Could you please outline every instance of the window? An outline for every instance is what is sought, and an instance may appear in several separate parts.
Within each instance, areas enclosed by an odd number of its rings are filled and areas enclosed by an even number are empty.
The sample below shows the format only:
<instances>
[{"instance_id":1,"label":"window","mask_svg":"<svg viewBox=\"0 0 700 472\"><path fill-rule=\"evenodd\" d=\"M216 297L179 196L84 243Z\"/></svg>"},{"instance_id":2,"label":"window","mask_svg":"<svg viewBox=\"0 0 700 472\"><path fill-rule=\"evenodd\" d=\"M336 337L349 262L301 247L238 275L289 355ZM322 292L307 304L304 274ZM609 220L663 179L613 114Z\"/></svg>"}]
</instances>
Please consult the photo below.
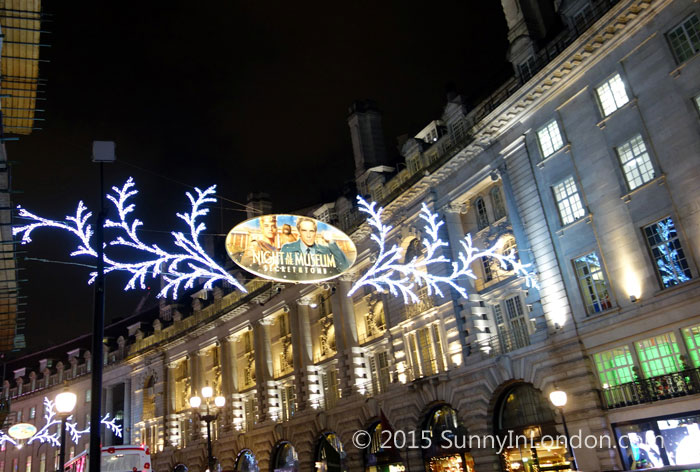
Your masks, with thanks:
<instances>
[{"instance_id":1,"label":"window","mask_svg":"<svg viewBox=\"0 0 700 472\"><path fill-rule=\"evenodd\" d=\"M543 159L551 155L563 146L563 140L558 126L556 121L552 120L544 127L537 132L537 136Z\"/></svg>"},{"instance_id":2,"label":"window","mask_svg":"<svg viewBox=\"0 0 700 472\"><path fill-rule=\"evenodd\" d=\"M597 313L611 308L611 303L608 289L600 262L595 253L591 253L573 260L576 275L586 309L587 314Z\"/></svg>"},{"instance_id":3,"label":"window","mask_svg":"<svg viewBox=\"0 0 700 472\"><path fill-rule=\"evenodd\" d=\"M527 81L534 76L537 71L536 61L534 57L530 56L527 60L519 65L519 69L522 83L528 82Z\"/></svg>"},{"instance_id":4,"label":"window","mask_svg":"<svg viewBox=\"0 0 700 472\"><path fill-rule=\"evenodd\" d=\"M685 61L697 53L700 49L700 22L696 15L692 15L683 22L668 33L668 38L672 49L677 61L680 63Z\"/></svg>"},{"instance_id":5,"label":"window","mask_svg":"<svg viewBox=\"0 0 700 472\"><path fill-rule=\"evenodd\" d=\"M36 407L30 407L29 414L29 419L35 419L36 415Z\"/></svg>"},{"instance_id":6,"label":"window","mask_svg":"<svg viewBox=\"0 0 700 472\"><path fill-rule=\"evenodd\" d=\"M26 457L26 461L25 472L31 472L32 466L32 457L31 455Z\"/></svg>"},{"instance_id":7,"label":"window","mask_svg":"<svg viewBox=\"0 0 700 472\"><path fill-rule=\"evenodd\" d=\"M17 423L21 423L22 421L23 412L21 409L17 411L16 416L16 421Z\"/></svg>"},{"instance_id":8,"label":"window","mask_svg":"<svg viewBox=\"0 0 700 472\"><path fill-rule=\"evenodd\" d=\"M690 269L684 254L673 220L669 217L643 228L644 232L652 257L657 275L664 289L691 280L691 275Z\"/></svg>"},{"instance_id":9,"label":"window","mask_svg":"<svg viewBox=\"0 0 700 472\"><path fill-rule=\"evenodd\" d=\"M85 392L85 403L87 403L91 402L91 389L87 389Z\"/></svg>"},{"instance_id":10,"label":"window","mask_svg":"<svg viewBox=\"0 0 700 472\"><path fill-rule=\"evenodd\" d=\"M281 387L280 391L281 401L281 417L282 421L287 421L292 418L295 413L295 394L294 385L287 385Z\"/></svg>"},{"instance_id":11,"label":"window","mask_svg":"<svg viewBox=\"0 0 700 472\"><path fill-rule=\"evenodd\" d=\"M628 346L623 346L611 350L595 354L594 359L601 385L605 389L634 381L635 376L633 371L634 363L631 353Z\"/></svg>"},{"instance_id":12,"label":"window","mask_svg":"<svg viewBox=\"0 0 700 472\"><path fill-rule=\"evenodd\" d=\"M336 404L340 396L339 384L337 375L338 371L333 367L326 372L321 374L321 378L322 384L325 407L327 409L333 408Z\"/></svg>"},{"instance_id":13,"label":"window","mask_svg":"<svg viewBox=\"0 0 700 472\"><path fill-rule=\"evenodd\" d=\"M494 213L494 219L499 220L506 216L505 204L499 187L494 187L490 192L491 199Z\"/></svg>"},{"instance_id":14,"label":"window","mask_svg":"<svg viewBox=\"0 0 700 472\"><path fill-rule=\"evenodd\" d=\"M45 452L41 454L40 459L39 472L46 472L46 454ZM2 471L2 468L0 468L0 471Z\"/></svg>"},{"instance_id":15,"label":"window","mask_svg":"<svg viewBox=\"0 0 700 472\"><path fill-rule=\"evenodd\" d=\"M484 202L483 198L479 197L475 202L475 206L477 211L477 224L478 230L484 229L489 226L489 222L486 210L485 202Z\"/></svg>"},{"instance_id":16,"label":"window","mask_svg":"<svg viewBox=\"0 0 700 472\"><path fill-rule=\"evenodd\" d=\"M575 183L573 177L570 177L553 187L553 191L558 208L561 220L563 225L569 224L584 216L585 212Z\"/></svg>"},{"instance_id":17,"label":"window","mask_svg":"<svg viewBox=\"0 0 700 472\"><path fill-rule=\"evenodd\" d=\"M530 344L529 333L527 325L528 321L523 306L520 296L517 295L505 300L505 311L507 315L507 320L510 326L511 339L509 340L511 344L509 351L527 346Z\"/></svg>"},{"instance_id":18,"label":"window","mask_svg":"<svg viewBox=\"0 0 700 472\"><path fill-rule=\"evenodd\" d=\"M672 332L637 342L636 345L643 373L646 378L681 371L681 363L679 357L679 348L674 334Z\"/></svg>"},{"instance_id":19,"label":"window","mask_svg":"<svg viewBox=\"0 0 700 472\"><path fill-rule=\"evenodd\" d=\"M688 352L690 356L690 365L687 366L696 368L700 367L700 325L692 327L683 329L683 335L685 339Z\"/></svg>"},{"instance_id":20,"label":"window","mask_svg":"<svg viewBox=\"0 0 700 472\"><path fill-rule=\"evenodd\" d=\"M626 104L629 100L625 87L620 75L616 73L616 75L600 86L595 90L598 97L604 116L608 116L621 107Z\"/></svg>"},{"instance_id":21,"label":"window","mask_svg":"<svg viewBox=\"0 0 700 472\"><path fill-rule=\"evenodd\" d=\"M632 139L616 149L628 187L631 191L655 178L655 172L646 147L641 135L637 135Z\"/></svg>"},{"instance_id":22,"label":"window","mask_svg":"<svg viewBox=\"0 0 700 472\"><path fill-rule=\"evenodd\" d=\"M486 256L481 258L483 269L484 274L483 279L484 282L489 282L493 280L493 273L491 267L492 262L493 258Z\"/></svg>"},{"instance_id":23,"label":"window","mask_svg":"<svg viewBox=\"0 0 700 472\"><path fill-rule=\"evenodd\" d=\"M387 389L390 382L390 370L387 351L383 351L370 356L369 359L370 375L371 373L372 390L373 394L378 394L385 391Z\"/></svg>"}]
</instances>

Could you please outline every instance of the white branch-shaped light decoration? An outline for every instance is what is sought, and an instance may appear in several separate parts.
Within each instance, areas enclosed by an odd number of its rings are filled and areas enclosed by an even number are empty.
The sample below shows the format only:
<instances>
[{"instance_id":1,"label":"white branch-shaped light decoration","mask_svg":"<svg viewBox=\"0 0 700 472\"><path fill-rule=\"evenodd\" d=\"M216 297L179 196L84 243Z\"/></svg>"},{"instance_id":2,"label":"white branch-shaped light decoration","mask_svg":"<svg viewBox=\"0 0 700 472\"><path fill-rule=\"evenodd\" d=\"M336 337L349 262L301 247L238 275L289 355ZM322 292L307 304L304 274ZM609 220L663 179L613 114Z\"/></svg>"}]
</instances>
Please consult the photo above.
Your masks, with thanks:
<instances>
[{"instance_id":1,"label":"white branch-shaped light decoration","mask_svg":"<svg viewBox=\"0 0 700 472\"><path fill-rule=\"evenodd\" d=\"M61 421L56 415L54 402L45 397L44 400L44 416L45 424L31 437L27 440L27 444L37 441L42 444L46 442L53 446L60 447L59 432ZM90 430L89 424L85 429L78 429L78 423L72 421L73 417L71 414L66 421L66 431L76 445L83 434L89 434ZM110 415L108 412L101 420L101 424L111 431L118 437L122 437L122 427L116 423L116 418L109 419ZM0 445L7 442L16 446L17 444L12 438L2 431L0 431ZM50 434L50 429L57 425L57 431Z\"/></svg>"},{"instance_id":2,"label":"white branch-shaped light decoration","mask_svg":"<svg viewBox=\"0 0 700 472\"><path fill-rule=\"evenodd\" d=\"M145 289L146 276L156 277L162 273L166 284L159 293L158 297L167 297L170 293L174 299L182 285L186 289L192 288L198 280L205 280L204 288L209 291L215 282L224 280L243 292L247 291L236 279L207 255L199 241L200 234L206 229L205 224L196 220L208 214L209 209L202 206L217 201L212 196L215 192L215 185L203 191L196 188L196 197L189 192L186 193L191 205L191 213L176 213L189 226L189 233L172 232L174 243L182 252L167 252L155 244L148 245L140 240L136 230L144 223L138 219L129 220L129 214L133 212L135 205L126 202L138 192L131 177L121 188L113 187L114 194L108 194L107 198L112 202L119 215L119 221L107 219L104 224L105 228L120 230L123 234L110 241L107 245L127 247L147 256L146 260L134 263L121 262L104 255L105 273L117 270L130 272L132 276L125 286L125 290L135 289L138 282L140 289ZM71 256L86 255L97 257L97 251L93 248L91 240L93 233L91 225L86 222L92 215L81 201L78 206L75 216L67 216L65 221L55 221L38 216L18 206L20 217L32 220L30 224L13 228L13 235L22 234L21 244L31 243L31 232L42 227L52 227L62 229L76 235L80 241L78 248ZM97 274L93 271L89 283L93 282Z\"/></svg>"},{"instance_id":3,"label":"white branch-shaped light decoration","mask_svg":"<svg viewBox=\"0 0 700 472\"><path fill-rule=\"evenodd\" d=\"M473 247L470 234L460 241L463 251L459 251L458 262L451 261L442 254L437 254L439 248L448 248L448 243L440 239L438 232L444 222L423 203L419 217L426 222L424 228L427 236L421 241L426 253L421 257L416 256L409 261L400 262L404 255L404 249L394 244L390 249L386 250L387 236L392 228L382 223L381 216L383 209L377 207L376 202L369 203L358 196L359 210L369 215L367 222L375 230L370 237L378 246L379 252L373 264L356 282L348 293L350 297L360 287L368 285L382 293L387 291L394 296L402 296L405 303L414 303L421 301L414 288L426 286L428 295L443 295L440 285L446 285L452 288L463 297L467 297L466 289L458 283L459 278L467 277L477 279L471 268L472 263L484 257L496 259L505 270L512 270L515 274L524 278L528 287L537 287L536 276L529 269L531 264L522 265L512 250L507 254L498 253L499 245L483 250ZM437 265L447 263L451 265L451 272L447 275L436 275L430 272Z\"/></svg>"}]
</instances>

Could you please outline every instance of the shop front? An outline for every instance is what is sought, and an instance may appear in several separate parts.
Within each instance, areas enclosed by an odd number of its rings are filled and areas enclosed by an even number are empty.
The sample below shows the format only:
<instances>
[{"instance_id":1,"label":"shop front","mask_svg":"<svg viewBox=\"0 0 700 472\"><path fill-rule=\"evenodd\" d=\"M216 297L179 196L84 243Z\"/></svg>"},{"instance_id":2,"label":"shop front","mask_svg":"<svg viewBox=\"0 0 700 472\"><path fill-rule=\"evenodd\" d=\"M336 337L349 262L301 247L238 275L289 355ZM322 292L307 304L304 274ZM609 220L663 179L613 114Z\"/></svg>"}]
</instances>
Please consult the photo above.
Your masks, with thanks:
<instances>
[{"instance_id":1,"label":"shop front","mask_svg":"<svg viewBox=\"0 0 700 472\"><path fill-rule=\"evenodd\" d=\"M421 447L426 472L474 472L474 462L471 455L468 451L467 430L459 422L456 410L445 404L434 406L429 412L422 424L422 432L427 430L428 434L421 432L421 438L426 438Z\"/></svg>"},{"instance_id":2,"label":"shop front","mask_svg":"<svg viewBox=\"0 0 700 472\"><path fill-rule=\"evenodd\" d=\"M494 432L500 441L505 441L506 446L501 455L504 470L510 472L569 471L573 470L567 452L565 438L558 436L553 408L539 390L535 389L531 384L519 383L505 391L497 403L494 416Z\"/></svg>"},{"instance_id":3,"label":"shop front","mask_svg":"<svg viewBox=\"0 0 700 472\"><path fill-rule=\"evenodd\" d=\"M681 414L668 416L641 419L612 425L616 439L619 453L626 470L652 469L670 466L677 466L700 465L700 410Z\"/></svg>"},{"instance_id":4,"label":"shop front","mask_svg":"<svg viewBox=\"0 0 700 472\"><path fill-rule=\"evenodd\" d=\"M331 432L321 434L317 444L315 458L315 472L348 472L347 459L347 455L339 438L336 433Z\"/></svg>"},{"instance_id":5,"label":"shop front","mask_svg":"<svg viewBox=\"0 0 700 472\"><path fill-rule=\"evenodd\" d=\"M299 472L299 466L298 455L292 444L287 441L279 442L273 451L271 465L272 463L271 472Z\"/></svg>"},{"instance_id":6,"label":"shop front","mask_svg":"<svg viewBox=\"0 0 700 472\"><path fill-rule=\"evenodd\" d=\"M237 472L259 472L258 462L253 452L248 449L242 449L239 453L236 459L234 470Z\"/></svg>"},{"instance_id":7,"label":"shop front","mask_svg":"<svg viewBox=\"0 0 700 472\"><path fill-rule=\"evenodd\" d=\"M394 432L386 418L382 416L381 420L373 423L368 429L370 444L365 450L365 472L403 472L407 470L401 457L400 450L391 446L391 441L386 439L394 439Z\"/></svg>"}]
</instances>

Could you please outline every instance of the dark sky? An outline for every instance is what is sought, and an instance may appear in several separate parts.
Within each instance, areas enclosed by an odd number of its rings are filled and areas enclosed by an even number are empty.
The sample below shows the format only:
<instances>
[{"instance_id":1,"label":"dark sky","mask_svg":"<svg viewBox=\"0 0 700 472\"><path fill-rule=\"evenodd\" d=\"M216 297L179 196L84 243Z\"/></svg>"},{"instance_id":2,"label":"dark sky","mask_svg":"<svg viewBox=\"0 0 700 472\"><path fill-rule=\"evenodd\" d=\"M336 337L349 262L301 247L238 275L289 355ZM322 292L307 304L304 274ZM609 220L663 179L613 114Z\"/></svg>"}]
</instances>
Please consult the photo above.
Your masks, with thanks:
<instances>
[{"instance_id":1,"label":"dark sky","mask_svg":"<svg viewBox=\"0 0 700 472\"><path fill-rule=\"evenodd\" d=\"M352 149L346 120L348 107L356 98L374 98L382 109L388 149L396 155L396 135L415 133L440 115L445 104L445 84L454 83L461 94L474 99L498 85L508 75L506 27L499 1L303 2L248 1L186 2L90 2L56 0L43 2L45 11L53 15L42 56L52 61L41 66L41 77L47 80L43 130L6 145L10 160L16 161L13 174L16 202L41 215L58 219L74 211L78 199L95 209L98 195L97 166L90 161L92 140L115 140L119 162L107 167L106 186L119 185L133 175L140 190L136 215L145 221L143 239L161 238L169 231L183 228L173 213L187 209L185 190L217 184L222 207L214 210L208 222L209 232L225 232L244 217L239 204L251 190L271 193L275 211L289 211L334 198L353 175ZM59 262L95 262L69 258L76 242L54 230L37 231L25 257L46 259L54 262L24 261L24 294L28 296L26 337L29 350L51 345L91 330L93 290L85 285L89 269ZM107 297L107 318L129 315L139 296L120 291L127 278L110 274Z\"/></svg>"}]
</instances>

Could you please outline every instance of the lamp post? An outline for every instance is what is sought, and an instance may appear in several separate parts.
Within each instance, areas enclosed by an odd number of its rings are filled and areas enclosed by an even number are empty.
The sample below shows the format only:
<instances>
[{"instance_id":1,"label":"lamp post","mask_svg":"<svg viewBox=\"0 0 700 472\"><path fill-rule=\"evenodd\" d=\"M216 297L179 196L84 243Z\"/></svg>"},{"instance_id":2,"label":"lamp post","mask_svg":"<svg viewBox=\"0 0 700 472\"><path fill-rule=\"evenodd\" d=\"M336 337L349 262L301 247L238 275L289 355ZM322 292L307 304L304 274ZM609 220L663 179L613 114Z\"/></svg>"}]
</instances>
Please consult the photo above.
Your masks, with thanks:
<instances>
[{"instance_id":1,"label":"lamp post","mask_svg":"<svg viewBox=\"0 0 700 472\"><path fill-rule=\"evenodd\" d=\"M65 439L66 419L72 412L75 407L77 400L76 394L66 390L56 396L55 401L56 409L61 420L60 448L59 459L59 463L60 471L63 472L65 461Z\"/></svg>"},{"instance_id":2,"label":"lamp post","mask_svg":"<svg viewBox=\"0 0 700 472\"><path fill-rule=\"evenodd\" d=\"M202 404L202 398L196 395L190 398L190 405L199 416L201 420L205 421L207 425L207 443L208 465L208 472L214 472L215 460L212 453L211 432L211 422L217 418L218 414L218 409L222 408L225 404L225 398L222 396L216 396L213 400L214 405L217 409L212 413L210 409L213 395L213 389L209 385L202 388L201 392L206 409L206 415L199 415L199 409Z\"/></svg>"},{"instance_id":3,"label":"lamp post","mask_svg":"<svg viewBox=\"0 0 700 472\"><path fill-rule=\"evenodd\" d=\"M567 426L565 419L563 408L567 402L567 393L561 390L557 389L550 393L549 397L551 402L560 412L564 429L569 454L570 454L572 459L571 463L573 470L578 470L574 453L571 444L569 432Z\"/></svg>"}]
</instances>

